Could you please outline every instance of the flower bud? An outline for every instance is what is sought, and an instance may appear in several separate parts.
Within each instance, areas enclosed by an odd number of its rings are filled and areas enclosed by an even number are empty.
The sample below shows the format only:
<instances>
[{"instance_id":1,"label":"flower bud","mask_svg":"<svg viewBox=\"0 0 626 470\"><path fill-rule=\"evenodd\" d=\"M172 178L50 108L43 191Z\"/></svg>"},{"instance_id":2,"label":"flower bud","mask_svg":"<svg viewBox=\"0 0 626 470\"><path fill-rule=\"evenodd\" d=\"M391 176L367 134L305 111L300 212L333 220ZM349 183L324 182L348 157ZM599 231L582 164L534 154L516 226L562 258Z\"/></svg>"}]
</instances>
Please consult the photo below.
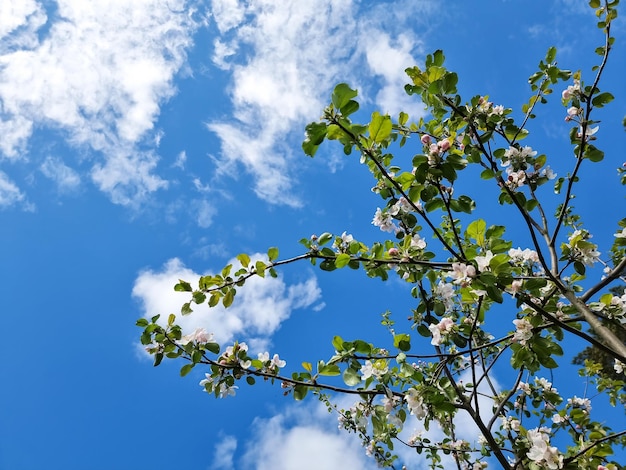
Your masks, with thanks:
<instances>
[{"instance_id":1,"label":"flower bud","mask_svg":"<svg viewBox=\"0 0 626 470\"><path fill-rule=\"evenodd\" d=\"M450 141L446 139L441 141L437 144L441 152L445 152L445 151L449 150L450 146Z\"/></svg>"}]
</instances>

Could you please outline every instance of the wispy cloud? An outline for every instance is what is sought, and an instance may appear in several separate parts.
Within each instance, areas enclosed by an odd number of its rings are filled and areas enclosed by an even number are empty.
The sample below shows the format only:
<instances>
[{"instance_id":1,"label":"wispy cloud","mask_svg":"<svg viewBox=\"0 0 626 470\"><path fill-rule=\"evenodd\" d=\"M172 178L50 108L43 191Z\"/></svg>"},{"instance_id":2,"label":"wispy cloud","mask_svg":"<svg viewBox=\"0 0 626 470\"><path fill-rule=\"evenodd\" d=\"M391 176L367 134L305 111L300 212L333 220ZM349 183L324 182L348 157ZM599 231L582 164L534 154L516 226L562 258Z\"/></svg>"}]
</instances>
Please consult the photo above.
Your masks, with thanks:
<instances>
[{"instance_id":1,"label":"wispy cloud","mask_svg":"<svg viewBox=\"0 0 626 470\"><path fill-rule=\"evenodd\" d=\"M398 21L391 8L369 10L351 1L325 0L317 2L303 2L296 0L263 0L259 1L213 0L213 17L222 35L215 39L213 60L217 66L231 71L231 96L235 120L213 120L207 127L221 138L222 148L219 170L234 175L236 166L241 165L255 177L254 188L258 196L270 202L295 206L302 204L293 190L295 180L291 170L294 162L293 148L299 149L304 124L317 118L321 112L330 89L337 81L359 81L372 74L382 77L383 89L372 101L385 110L396 111L404 82L403 69L415 64L414 54L420 42L414 36L402 33L405 21ZM373 20L380 15L386 16L389 21ZM372 45L363 48L364 40ZM391 61L385 65L383 57ZM392 31L386 32L392 24Z\"/></svg>"},{"instance_id":2,"label":"wispy cloud","mask_svg":"<svg viewBox=\"0 0 626 470\"><path fill-rule=\"evenodd\" d=\"M64 164L61 158L47 157L42 164L40 168L41 172L47 177L55 182L61 192L76 190L80 184L80 176L75 170Z\"/></svg>"},{"instance_id":3,"label":"wispy cloud","mask_svg":"<svg viewBox=\"0 0 626 470\"><path fill-rule=\"evenodd\" d=\"M233 436L224 436L221 440L216 443L214 447L214 458L210 468L214 470L234 470L233 460L234 454L237 448L237 439Z\"/></svg>"},{"instance_id":4,"label":"wispy cloud","mask_svg":"<svg viewBox=\"0 0 626 470\"><path fill-rule=\"evenodd\" d=\"M19 188L4 172L0 171L0 208L6 208L17 204L22 203L26 209L34 209L31 205L26 202L25 196Z\"/></svg>"},{"instance_id":5,"label":"wispy cloud","mask_svg":"<svg viewBox=\"0 0 626 470\"><path fill-rule=\"evenodd\" d=\"M138 146L149 134L159 113L159 105L175 93L174 76L184 63L196 26L183 0L102 1L59 0L54 14L48 17L40 2L26 1L12 4L8 15L0 20L0 34L4 35L0 58L0 131L3 135L0 151L7 158L22 159L28 151L28 142L35 127L62 130L71 144L88 148L96 161L92 173L93 180L101 190L110 194L113 201L120 204L131 204L147 194L165 187L167 183L153 173L159 157L152 152L141 151Z\"/></svg>"},{"instance_id":6,"label":"wispy cloud","mask_svg":"<svg viewBox=\"0 0 626 470\"><path fill-rule=\"evenodd\" d=\"M321 291L317 284L316 278L312 277L305 282L289 285L280 277L263 279L250 278L243 287L239 288L233 305L226 310L221 305L211 309L206 305L197 306L192 314L185 316L177 315L177 323L188 333L199 327L204 327L208 332L213 333L219 343L230 342L234 339L247 339L258 352L267 347L272 336L289 317L294 309L309 307L320 299ZM158 271L147 270L139 274L134 284L132 295L141 301L145 317L160 314L165 318L171 313L179 313L183 303L189 300L189 294L174 292L173 288L180 278L194 284L201 275L186 267L180 260L175 258L170 260ZM251 258L261 259L261 255L257 254ZM229 263L239 263L232 259Z\"/></svg>"}]
</instances>

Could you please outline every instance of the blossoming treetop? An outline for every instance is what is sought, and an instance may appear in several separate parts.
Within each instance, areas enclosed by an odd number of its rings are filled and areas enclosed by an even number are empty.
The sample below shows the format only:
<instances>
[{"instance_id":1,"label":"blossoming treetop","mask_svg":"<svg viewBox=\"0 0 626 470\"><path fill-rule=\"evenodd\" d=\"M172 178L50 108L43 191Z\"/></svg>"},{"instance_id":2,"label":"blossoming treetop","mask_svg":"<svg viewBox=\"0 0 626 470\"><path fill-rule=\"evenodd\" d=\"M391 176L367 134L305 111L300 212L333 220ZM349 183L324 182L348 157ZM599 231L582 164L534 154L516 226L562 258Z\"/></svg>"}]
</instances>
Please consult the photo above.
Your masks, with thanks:
<instances>
[{"instance_id":1,"label":"blossoming treetop","mask_svg":"<svg viewBox=\"0 0 626 470\"><path fill-rule=\"evenodd\" d=\"M234 395L242 378L251 386L260 378L279 384L298 401L311 392L338 414L341 428L358 435L369 453L384 467L402 466L393 450L399 445L410 447L440 468L445 454L460 468L479 469L494 461L506 469L585 469L618 468L612 457L615 446L626 444L624 417L617 413L613 421L596 419L584 387L595 387L613 406L625 404L624 381L606 376L599 364L588 361L580 372L585 382L578 395L564 396L545 376L560 366L557 361L575 336L613 358L615 372L624 374L626 347L612 331L626 322L626 295L615 295L607 290L622 283L626 264L626 218L605 227L586 228L570 204L579 176L605 155L594 143L601 134L593 112L611 102L614 96L599 87L612 48L611 23L617 16L617 1L590 0L605 40L595 51L600 58L589 77L558 68L555 48L550 48L529 81L533 96L522 107L522 119L513 118L513 109L491 103L486 95L477 95L466 101L457 92L457 75L444 67L444 54L438 50L426 58L425 67L408 68L407 94L419 96L430 114L414 122L403 112L396 119L375 111L367 124L352 120L359 109L356 91L346 84L337 85L321 120L307 125L303 152L312 157L325 140L339 141L347 155L356 151L375 179L374 190L384 202L375 212L372 223L391 236L369 246L346 233L335 235L328 233L303 239L304 253L291 259L279 259L278 248L270 248L263 260L243 254L217 274L202 276L196 286L181 279L174 290L191 294L181 313L192 314L192 304L230 307L237 291L252 277L277 276L281 266L306 260L326 271L345 268L362 269L371 277L383 280L395 274L408 283L416 304L407 323L395 321L387 311L382 320L393 341L393 348L382 348L364 339L333 338L330 356L285 373L286 361L265 351L254 356L243 341L222 348L207 331L182 332L173 314L164 322L157 316L136 322L143 330L141 340L159 365L164 358L184 360L181 376L198 366L206 367L201 387L218 397ZM570 162L557 161L521 142L530 135L531 124L557 86L562 91L558 105L563 107L573 154ZM486 215L480 218L473 190L479 183L497 188L499 204L510 206L510 225L519 224L527 231L521 243L507 238L505 225L491 225ZM604 255L592 241L592 231L611 230L615 240ZM470 416L481 438L472 442L455 425L460 415ZM492 377L495 365L507 361L511 371L506 384ZM410 433L418 421L425 431L436 424L445 437L435 440L426 432ZM345 410L333 404L340 395L354 396L354 406ZM394 156L393 146L409 148L415 154L409 159ZM480 169L480 181L465 182L475 174L470 168ZM506 317L511 330L497 336ZM552 167L566 170L565 176L558 177ZM552 195L542 189L547 183L555 188ZM547 212L557 197L554 217ZM423 355L425 342L433 352ZM626 183L623 167L620 182Z\"/></svg>"}]
</instances>

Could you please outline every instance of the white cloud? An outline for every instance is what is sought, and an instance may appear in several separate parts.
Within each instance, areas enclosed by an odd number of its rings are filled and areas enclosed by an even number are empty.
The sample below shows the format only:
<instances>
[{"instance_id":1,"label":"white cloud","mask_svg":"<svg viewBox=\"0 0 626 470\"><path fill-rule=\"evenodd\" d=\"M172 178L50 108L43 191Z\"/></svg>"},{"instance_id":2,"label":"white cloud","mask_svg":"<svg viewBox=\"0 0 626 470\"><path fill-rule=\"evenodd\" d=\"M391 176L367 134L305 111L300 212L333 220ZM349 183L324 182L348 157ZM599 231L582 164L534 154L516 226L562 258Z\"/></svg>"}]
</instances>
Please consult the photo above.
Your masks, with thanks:
<instances>
[{"instance_id":1,"label":"white cloud","mask_svg":"<svg viewBox=\"0 0 626 470\"><path fill-rule=\"evenodd\" d=\"M213 219L217 212L216 208L206 200L199 200L194 204L195 208L194 209L198 226L202 228L207 228L212 225Z\"/></svg>"},{"instance_id":2,"label":"white cloud","mask_svg":"<svg viewBox=\"0 0 626 470\"><path fill-rule=\"evenodd\" d=\"M299 149L305 124L319 117L334 84L341 81L358 82L372 74L382 77L383 87L377 98L377 104L385 110L396 111L404 101L404 69L415 64L413 53L419 42L412 35L401 33L407 29L407 19L397 15L394 7L368 9L348 0L321 0L317 2L302 2L298 0L265 0L249 1L222 0L213 2L213 17L223 35L214 40L214 64L232 73L231 95L235 120L209 122L208 128L220 137L222 144L220 171L235 174L234 166L241 165L255 177L254 189L258 196L270 202L298 206L302 204L294 194L295 180L291 169L294 162L293 148ZM422 2L416 2L417 6L408 4L403 11L423 10ZM417 105L410 105L410 111L417 115ZM362 47L366 38L372 47ZM246 54L234 54L243 50ZM303 158L297 149L298 158Z\"/></svg>"},{"instance_id":3,"label":"white cloud","mask_svg":"<svg viewBox=\"0 0 626 470\"><path fill-rule=\"evenodd\" d=\"M80 184L80 177L77 172L62 162L59 158L47 157L41 166L40 169L44 175L54 181L58 186L61 191L70 191L76 189Z\"/></svg>"},{"instance_id":4,"label":"white cloud","mask_svg":"<svg viewBox=\"0 0 626 470\"><path fill-rule=\"evenodd\" d=\"M180 307L191 298L188 293L175 293L173 288L180 278L197 286L197 281L201 275L188 268L177 258L169 260L160 271L148 270L140 273L135 281L132 294L142 302L145 317L160 314L165 318L171 313L177 314L177 322L185 332L190 332L199 327L204 327L208 331L215 334L216 341L220 343L230 342L234 339L245 339L257 345L257 352L267 346L271 337L280 327L282 322L288 319L294 309L309 307L320 298L321 292L314 277L302 283L287 285L281 277L261 279L257 277L250 278L243 287L239 288L232 306L225 310L221 305L211 309L205 304L199 306L195 305L193 314L185 316L180 315ZM261 259L263 255L257 254L252 259ZM230 263L239 263L231 259Z\"/></svg>"},{"instance_id":5,"label":"white cloud","mask_svg":"<svg viewBox=\"0 0 626 470\"><path fill-rule=\"evenodd\" d=\"M0 208L8 207L24 201L25 197L18 187L4 172L0 171Z\"/></svg>"},{"instance_id":6,"label":"white cloud","mask_svg":"<svg viewBox=\"0 0 626 470\"><path fill-rule=\"evenodd\" d=\"M245 13L245 7L241 1L237 0L213 0L211 4L212 13L220 32L224 33L239 25L243 21Z\"/></svg>"},{"instance_id":7,"label":"white cloud","mask_svg":"<svg viewBox=\"0 0 626 470\"><path fill-rule=\"evenodd\" d=\"M236 122L212 122L207 126L222 139L222 154L221 171L234 174L234 164L241 164L255 176L255 190L258 196L270 202L299 206L300 202L291 193L293 183L288 164L291 159L292 146L286 145L286 141L299 145L292 131L297 129L295 136L300 140L304 123L315 118L322 109L321 93L330 87L335 71L341 67L337 62L349 63L349 33L355 27L350 12L351 2L326 0L320 4L311 2L265 0L252 2L234 2L239 6L234 10L217 9L212 12L220 30L233 29L227 37L215 39L215 64L222 68L231 67L233 81L231 94ZM252 50L245 63L225 64L227 59L244 46ZM214 6L221 5L227 2L214 2ZM241 23L244 10L246 23Z\"/></svg>"},{"instance_id":8,"label":"white cloud","mask_svg":"<svg viewBox=\"0 0 626 470\"><path fill-rule=\"evenodd\" d=\"M185 51L192 43L192 35L196 26L183 0L138 0L130 2L123 0L106 1L58 0L54 20L46 18L40 3L29 1L12 3L9 16L0 20L0 32L6 34L14 30L0 51L0 131L3 135L0 150L5 157L19 159L24 153L34 126L63 130L71 144L85 146L102 155L105 161L95 162L92 177L100 189L110 194L113 202L129 205L149 193L165 187L165 182L153 174L158 157L150 152L139 152L136 146L148 136L159 113L159 105L175 93L173 78L186 59ZM44 23L48 31L40 31Z\"/></svg>"},{"instance_id":9,"label":"white cloud","mask_svg":"<svg viewBox=\"0 0 626 470\"><path fill-rule=\"evenodd\" d=\"M173 166L182 170L184 169L187 160L187 156L186 151L183 150L178 154L174 163Z\"/></svg>"},{"instance_id":10,"label":"white cloud","mask_svg":"<svg viewBox=\"0 0 626 470\"><path fill-rule=\"evenodd\" d=\"M2 38L2 43L0 43L0 52L11 47L23 47L33 44L36 40L35 32L47 19L42 7L40 4L33 0L23 0L19 2L3 0L0 4L0 38ZM17 31L17 33L8 38L8 35Z\"/></svg>"},{"instance_id":11,"label":"white cloud","mask_svg":"<svg viewBox=\"0 0 626 470\"><path fill-rule=\"evenodd\" d=\"M102 191L107 192L114 203L130 206L140 204L149 193L168 186L168 182L162 179L153 172L158 162L158 156L152 152L140 152L131 148L127 149L122 148L116 149L111 148L104 163L95 164L91 173L92 179Z\"/></svg>"},{"instance_id":12,"label":"white cloud","mask_svg":"<svg viewBox=\"0 0 626 470\"><path fill-rule=\"evenodd\" d=\"M374 461L368 458L355 435L336 430L336 416L328 413L324 407L317 403L302 403L298 406L290 406L283 412L268 419L256 418L252 426L253 431L249 441L243 443L246 451L241 460L241 467L257 470L333 470L337 469L348 470L373 470L377 467Z\"/></svg>"},{"instance_id":13,"label":"white cloud","mask_svg":"<svg viewBox=\"0 0 626 470\"><path fill-rule=\"evenodd\" d=\"M417 61L411 52L416 48L417 40L407 34L401 34L394 40L386 33L382 31L375 35L365 34L362 41L364 45L367 62L373 74L382 77L383 85L376 95L376 104L382 111L396 116L401 110L407 113L416 120L425 115L423 104L415 99L408 99L403 87L408 81L405 71L406 68L416 65Z\"/></svg>"},{"instance_id":14,"label":"white cloud","mask_svg":"<svg viewBox=\"0 0 626 470\"><path fill-rule=\"evenodd\" d=\"M233 436L225 436L214 445L214 458L210 468L216 470L234 470L233 460L234 454L237 448L237 439Z\"/></svg>"}]
</instances>

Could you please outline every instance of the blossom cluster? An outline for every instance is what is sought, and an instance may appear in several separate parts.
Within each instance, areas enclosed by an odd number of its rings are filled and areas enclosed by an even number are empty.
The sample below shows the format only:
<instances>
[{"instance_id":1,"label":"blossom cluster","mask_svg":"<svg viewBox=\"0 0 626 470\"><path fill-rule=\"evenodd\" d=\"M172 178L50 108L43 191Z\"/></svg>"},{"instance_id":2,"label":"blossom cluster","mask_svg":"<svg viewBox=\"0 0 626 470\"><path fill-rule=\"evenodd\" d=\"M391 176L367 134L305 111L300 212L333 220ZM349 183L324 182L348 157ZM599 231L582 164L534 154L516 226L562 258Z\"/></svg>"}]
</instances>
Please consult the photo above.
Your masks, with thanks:
<instances>
[{"instance_id":1,"label":"blossom cluster","mask_svg":"<svg viewBox=\"0 0 626 470\"><path fill-rule=\"evenodd\" d=\"M596 250L598 246L588 241L593 236L585 230L575 230L569 237L566 247L570 254L570 258L581 262L586 265L592 265L599 260L600 252Z\"/></svg>"},{"instance_id":2,"label":"blossom cluster","mask_svg":"<svg viewBox=\"0 0 626 470\"><path fill-rule=\"evenodd\" d=\"M445 336L452 332L455 325L454 321L448 317L443 317L438 324L432 324L428 327L432 335L431 345L440 346L443 341Z\"/></svg>"},{"instance_id":3,"label":"blossom cluster","mask_svg":"<svg viewBox=\"0 0 626 470\"><path fill-rule=\"evenodd\" d=\"M191 334L185 335L179 340L179 344L184 345L190 344L188 343L205 344L213 341L214 337L213 333L209 334L205 328L196 328Z\"/></svg>"},{"instance_id":4,"label":"blossom cluster","mask_svg":"<svg viewBox=\"0 0 626 470\"><path fill-rule=\"evenodd\" d=\"M449 139L443 139L437 142L432 141L431 135L425 134L420 139L422 143L428 150L427 152L428 162L431 167L436 167L441 161L442 155L446 152L451 148L451 143Z\"/></svg>"},{"instance_id":5,"label":"blossom cluster","mask_svg":"<svg viewBox=\"0 0 626 470\"><path fill-rule=\"evenodd\" d=\"M427 413L427 409L422 397L417 389L413 387L408 389L405 393L404 398L410 411L410 413L420 420L426 417Z\"/></svg>"},{"instance_id":6,"label":"blossom cluster","mask_svg":"<svg viewBox=\"0 0 626 470\"><path fill-rule=\"evenodd\" d=\"M580 84L580 79L573 79L573 85L569 85L562 93L562 100L567 102L573 98L579 96L581 91Z\"/></svg>"},{"instance_id":7,"label":"blossom cluster","mask_svg":"<svg viewBox=\"0 0 626 470\"><path fill-rule=\"evenodd\" d=\"M550 446L550 430L546 427L532 429L527 431L527 440L530 447L526 455L531 460L542 467L553 470L563 468L563 457L555 446Z\"/></svg>"},{"instance_id":8,"label":"blossom cluster","mask_svg":"<svg viewBox=\"0 0 626 470\"><path fill-rule=\"evenodd\" d=\"M524 319L514 319L513 322L516 328L512 341L518 343L522 345L526 345L526 342L531 339L533 334L532 331L533 326L528 320Z\"/></svg>"},{"instance_id":9,"label":"blossom cluster","mask_svg":"<svg viewBox=\"0 0 626 470\"><path fill-rule=\"evenodd\" d=\"M504 106L500 105L495 105L491 102L485 97L480 97L478 101L478 111L485 113L489 116L503 116L505 112Z\"/></svg>"},{"instance_id":10,"label":"blossom cluster","mask_svg":"<svg viewBox=\"0 0 626 470\"><path fill-rule=\"evenodd\" d=\"M362 375L362 380L366 380L372 377L379 379L383 376L388 372L388 365L386 360L382 359L378 359L373 362L369 360L366 360L360 371Z\"/></svg>"}]
</instances>

